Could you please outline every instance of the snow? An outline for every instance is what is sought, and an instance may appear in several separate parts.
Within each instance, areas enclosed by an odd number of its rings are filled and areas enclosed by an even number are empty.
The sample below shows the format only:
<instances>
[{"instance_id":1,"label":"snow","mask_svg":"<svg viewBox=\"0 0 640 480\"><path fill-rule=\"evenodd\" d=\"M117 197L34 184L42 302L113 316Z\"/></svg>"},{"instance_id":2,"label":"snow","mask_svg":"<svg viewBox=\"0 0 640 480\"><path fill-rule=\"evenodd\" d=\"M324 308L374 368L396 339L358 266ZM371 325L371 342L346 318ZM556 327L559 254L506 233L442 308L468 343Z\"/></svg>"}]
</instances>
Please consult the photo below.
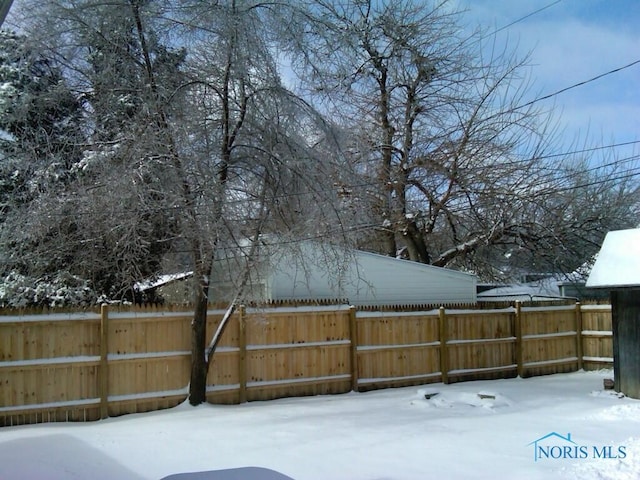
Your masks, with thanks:
<instances>
[{"instance_id":1,"label":"snow","mask_svg":"<svg viewBox=\"0 0 640 480\"><path fill-rule=\"evenodd\" d=\"M52 365L79 363L99 362L101 358L98 356L66 356L68 357L41 358L26 360L4 361L0 361L0 368L5 367L24 367L29 366Z\"/></svg>"},{"instance_id":2,"label":"snow","mask_svg":"<svg viewBox=\"0 0 640 480\"><path fill-rule=\"evenodd\" d=\"M465 340L453 340L445 342L447 345L466 344L470 344L481 343L479 344L495 343L515 341L518 339L515 337L501 337L497 338L489 338Z\"/></svg>"},{"instance_id":3,"label":"snow","mask_svg":"<svg viewBox=\"0 0 640 480\"><path fill-rule=\"evenodd\" d=\"M640 229L610 231L606 236L586 284L587 287L605 287L640 286Z\"/></svg>"},{"instance_id":4,"label":"snow","mask_svg":"<svg viewBox=\"0 0 640 480\"><path fill-rule=\"evenodd\" d=\"M344 304L340 305L320 305L300 306L292 307L288 306L280 307L273 307L269 306L268 308L252 307L245 308L247 313L274 313L280 314L314 312L331 312L349 310L351 306Z\"/></svg>"},{"instance_id":5,"label":"snow","mask_svg":"<svg viewBox=\"0 0 640 480\"><path fill-rule=\"evenodd\" d=\"M179 356L187 356L191 355L191 351L165 351L163 352L155 352L135 353L121 354L117 353L115 354L108 354L107 358L111 361L126 360L133 360L155 358L159 358Z\"/></svg>"},{"instance_id":6,"label":"snow","mask_svg":"<svg viewBox=\"0 0 640 480\"><path fill-rule=\"evenodd\" d=\"M206 391L207 393L212 392L228 391L233 390L237 390L240 388L240 384L223 384L219 385L207 386Z\"/></svg>"},{"instance_id":7,"label":"snow","mask_svg":"<svg viewBox=\"0 0 640 480\"><path fill-rule=\"evenodd\" d=\"M414 375L395 377L383 377L361 378L358 379L358 384L361 385L394 381L399 381L418 380L422 379L426 380L430 378L437 377L441 376L441 372L435 372L427 374Z\"/></svg>"},{"instance_id":8,"label":"snow","mask_svg":"<svg viewBox=\"0 0 640 480\"><path fill-rule=\"evenodd\" d=\"M581 332L582 336L594 336L598 337L607 336L612 336L613 332L612 331L596 330L584 330Z\"/></svg>"},{"instance_id":9,"label":"snow","mask_svg":"<svg viewBox=\"0 0 640 480\"><path fill-rule=\"evenodd\" d=\"M148 311L134 311L121 311L123 312L113 311L109 311L109 319L127 319L136 318L141 320L144 319L157 319L161 317L173 318L180 317L189 317L193 316L193 311L158 311L154 310Z\"/></svg>"},{"instance_id":10,"label":"snow","mask_svg":"<svg viewBox=\"0 0 640 480\"><path fill-rule=\"evenodd\" d=\"M613 362L613 357L603 357L587 356L583 356L583 361L602 362L614 363Z\"/></svg>"},{"instance_id":11,"label":"snow","mask_svg":"<svg viewBox=\"0 0 640 480\"><path fill-rule=\"evenodd\" d=\"M246 383L247 388L269 386L286 385L311 382L309 383L314 383L326 381L326 382L344 380L351 380L351 374L343 374L341 375L337 375L317 377L310 377L286 379L281 380L259 381L251 381Z\"/></svg>"},{"instance_id":12,"label":"snow","mask_svg":"<svg viewBox=\"0 0 640 480\"><path fill-rule=\"evenodd\" d=\"M192 270L187 272L180 272L171 274L167 274L161 275L135 283L134 287L137 291L141 291L141 292L164 285L173 282L191 277L193 274Z\"/></svg>"},{"instance_id":13,"label":"snow","mask_svg":"<svg viewBox=\"0 0 640 480\"><path fill-rule=\"evenodd\" d=\"M484 372L501 371L509 369L516 369L518 364L510 364L512 365L507 365L495 367L489 367L469 369L463 369L449 370L447 375L456 375L473 373Z\"/></svg>"},{"instance_id":14,"label":"snow","mask_svg":"<svg viewBox=\"0 0 640 480\"><path fill-rule=\"evenodd\" d=\"M434 342L430 342L409 344L384 344L364 346L357 346L356 349L358 351L371 351L393 349L402 348L400 349L411 348L421 348L435 346L440 346L439 340Z\"/></svg>"},{"instance_id":15,"label":"snow","mask_svg":"<svg viewBox=\"0 0 640 480\"><path fill-rule=\"evenodd\" d=\"M537 334L523 335L522 338L525 339L536 339L551 338L558 337L573 336L577 335L577 331L564 331L566 332L561 332L541 334Z\"/></svg>"},{"instance_id":16,"label":"snow","mask_svg":"<svg viewBox=\"0 0 640 480\"><path fill-rule=\"evenodd\" d=\"M282 349L295 348L314 347L319 346L333 346L350 345L352 341L348 340L337 340L333 341L305 342L294 343L272 344L249 345L245 346L247 351L256 350Z\"/></svg>"},{"instance_id":17,"label":"snow","mask_svg":"<svg viewBox=\"0 0 640 480\"><path fill-rule=\"evenodd\" d=\"M606 305L599 305L595 304L597 305L581 305L580 307L582 311L586 310L595 311L611 311L611 306L610 304Z\"/></svg>"},{"instance_id":18,"label":"snow","mask_svg":"<svg viewBox=\"0 0 640 480\"><path fill-rule=\"evenodd\" d=\"M548 306L526 307L522 307L521 310L523 312L535 312L554 311L558 311L562 310L567 311L571 311L576 309L575 305L563 305L565 306L559 305L561 306Z\"/></svg>"},{"instance_id":19,"label":"snow","mask_svg":"<svg viewBox=\"0 0 640 480\"><path fill-rule=\"evenodd\" d=\"M1 128L0 129L0 140L6 141L9 142L14 142L15 138L12 134L5 130ZM1 89L2 90L4 90L3 85L4 84L0 84L0 95L2 95Z\"/></svg>"},{"instance_id":20,"label":"snow","mask_svg":"<svg viewBox=\"0 0 640 480\"><path fill-rule=\"evenodd\" d=\"M180 396L188 394L188 388L186 387L182 389L169 390L153 392L148 392L136 394L118 395L109 395L108 400L111 402L120 401L124 401L140 399L148 399L161 398L173 396Z\"/></svg>"},{"instance_id":21,"label":"snow","mask_svg":"<svg viewBox=\"0 0 640 480\"><path fill-rule=\"evenodd\" d=\"M366 311L356 310L356 318L366 318L405 317L409 317L416 316L420 317L425 316L439 316L439 310L435 309L436 310L422 311L396 312L392 311Z\"/></svg>"},{"instance_id":22,"label":"snow","mask_svg":"<svg viewBox=\"0 0 640 480\"><path fill-rule=\"evenodd\" d=\"M30 404L15 407L17 406L0 407L0 412L28 411L29 410L70 407L77 407L97 404L100 403L100 398L90 398L88 399L75 400L69 401L48 402L44 403ZM2 473L1 469L0 473Z\"/></svg>"},{"instance_id":23,"label":"snow","mask_svg":"<svg viewBox=\"0 0 640 480\"><path fill-rule=\"evenodd\" d=\"M517 379L430 385L340 395L297 398L233 405L205 405L195 408L185 403L171 410L124 416L91 423L56 423L0 428L0 479L86 479L157 480L172 474L253 466L274 469L297 480L336 479L362 480L367 479L407 480L431 478L472 479L516 478L521 479L640 479L640 402L603 389L603 379L614 376L611 370ZM572 442L589 447L613 446L613 452L622 447L626 458L541 458L534 462L534 442L553 432L571 436Z\"/></svg>"},{"instance_id":24,"label":"snow","mask_svg":"<svg viewBox=\"0 0 640 480\"><path fill-rule=\"evenodd\" d=\"M47 322L54 322L61 321L59 322L75 321L100 320L101 315L90 312L83 312L79 313L48 313L46 318ZM0 323L15 323L16 321L23 322L42 322L42 315L2 315L0 318Z\"/></svg>"},{"instance_id":25,"label":"snow","mask_svg":"<svg viewBox=\"0 0 640 480\"><path fill-rule=\"evenodd\" d=\"M543 300L562 299L558 285L559 279L551 277L536 281L527 283L499 287L484 291L478 294L478 299L484 301L527 300Z\"/></svg>"},{"instance_id":26,"label":"snow","mask_svg":"<svg viewBox=\"0 0 640 480\"><path fill-rule=\"evenodd\" d=\"M556 364L571 363L578 362L578 357L568 357L552 360L547 360L532 362L525 362L523 365L526 367L547 366Z\"/></svg>"},{"instance_id":27,"label":"snow","mask_svg":"<svg viewBox=\"0 0 640 480\"><path fill-rule=\"evenodd\" d=\"M360 310L356 311L356 318L360 318L409 317L416 316L420 317L429 316L439 316L439 309L432 309L434 310L422 311L409 311L405 312L385 311L365 311ZM479 315L486 314L507 313L511 313L515 312L515 308L511 307L506 308L485 310L471 309L449 309L445 308L445 315L459 315L474 314ZM555 307L551 309L559 309L562 307Z\"/></svg>"}]
</instances>

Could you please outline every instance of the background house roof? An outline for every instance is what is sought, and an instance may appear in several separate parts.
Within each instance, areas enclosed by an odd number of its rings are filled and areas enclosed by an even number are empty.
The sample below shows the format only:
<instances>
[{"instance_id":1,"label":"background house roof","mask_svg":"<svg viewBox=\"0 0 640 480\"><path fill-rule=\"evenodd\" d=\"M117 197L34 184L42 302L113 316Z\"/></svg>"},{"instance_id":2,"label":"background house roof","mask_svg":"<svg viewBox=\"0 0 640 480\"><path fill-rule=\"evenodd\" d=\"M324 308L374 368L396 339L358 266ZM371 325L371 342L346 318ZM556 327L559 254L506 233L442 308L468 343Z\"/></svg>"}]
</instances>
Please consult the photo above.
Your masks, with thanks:
<instances>
[{"instance_id":1,"label":"background house roof","mask_svg":"<svg viewBox=\"0 0 640 480\"><path fill-rule=\"evenodd\" d=\"M160 287L173 282L191 277L193 274L192 270L187 272L179 272L177 273L160 275L143 281L137 282L134 284L134 288L136 291L143 292L155 288Z\"/></svg>"},{"instance_id":2,"label":"background house roof","mask_svg":"<svg viewBox=\"0 0 640 480\"><path fill-rule=\"evenodd\" d=\"M640 229L632 229L609 232L606 236L593 268L586 284L587 287L629 287L640 286Z\"/></svg>"},{"instance_id":3,"label":"background house roof","mask_svg":"<svg viewBox=\"0 0 640 480\"><path fill-rule=\"evenodd\" d=\"M533 282L518 284L501 286L478 293L477 297L479 302L499 302L519 300L524 301L551 301L564 299L560 292L558 285L558 278L551 277Z\"/></svg>"},{"instance_id":4,"label":"background house roof","mask_svg":"<svg viewBox=\"0 0 640 480\"><path fill-rule=\"evenodd\" d=\"M347 299L352 305L399 305L475 303L477 277L472 274L342 247L328 246L313 241L300 246L300 252L291 256L286 251L273 262L271 275L267 282L271 299L284 300L339 298Z\"/></svg>"}]
</instances>

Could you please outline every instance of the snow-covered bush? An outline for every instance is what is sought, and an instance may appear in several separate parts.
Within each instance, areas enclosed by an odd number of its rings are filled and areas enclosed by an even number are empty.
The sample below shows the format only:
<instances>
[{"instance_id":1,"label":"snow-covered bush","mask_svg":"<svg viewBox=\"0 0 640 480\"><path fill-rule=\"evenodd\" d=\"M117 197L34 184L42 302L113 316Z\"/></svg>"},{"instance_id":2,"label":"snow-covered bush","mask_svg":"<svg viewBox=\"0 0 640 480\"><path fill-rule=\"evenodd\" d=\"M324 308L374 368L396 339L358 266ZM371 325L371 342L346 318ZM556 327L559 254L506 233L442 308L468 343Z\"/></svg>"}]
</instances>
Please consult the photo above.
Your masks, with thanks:
<instances>
[{"instance_id":1,"label":"snow-covered bush","mask_svg":"<svg viewBox=\"0 0 640 480\"><path fill-rule=\"evenodd\" d=\"M0 307L25 308L23 307L40 306L56 307L65 306L85 306L95 303L97 296L89 286L89 282L67 272L60 272L51 277L35 279L13 271L0 280Z\"/></svg>"}]
</instances>

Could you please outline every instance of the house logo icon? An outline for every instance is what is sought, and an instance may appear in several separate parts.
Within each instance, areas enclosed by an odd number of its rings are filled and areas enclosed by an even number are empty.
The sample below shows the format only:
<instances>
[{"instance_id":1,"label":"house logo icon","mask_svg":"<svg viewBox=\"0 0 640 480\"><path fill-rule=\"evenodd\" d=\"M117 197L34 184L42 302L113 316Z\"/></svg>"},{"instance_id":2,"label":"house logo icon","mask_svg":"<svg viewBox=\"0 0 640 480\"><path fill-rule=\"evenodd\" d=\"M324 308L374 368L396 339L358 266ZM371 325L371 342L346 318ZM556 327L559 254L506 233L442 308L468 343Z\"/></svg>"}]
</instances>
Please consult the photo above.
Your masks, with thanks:
<instances>
[{"instance_id":1,"label":"house logo icon","mask_svg":"<svg viewBox=\"0 0 640 480\"><path fill-rule=\"evenodd\" d=\"M534 445L534 462L542 458L586 458L587 453L586 448L579 445L571 439L571 434L569 433L564 436L556 432L551 432L526 445L529 446ZM582 450L585 456L581 457Z\"/></svg>"}]
</instances>

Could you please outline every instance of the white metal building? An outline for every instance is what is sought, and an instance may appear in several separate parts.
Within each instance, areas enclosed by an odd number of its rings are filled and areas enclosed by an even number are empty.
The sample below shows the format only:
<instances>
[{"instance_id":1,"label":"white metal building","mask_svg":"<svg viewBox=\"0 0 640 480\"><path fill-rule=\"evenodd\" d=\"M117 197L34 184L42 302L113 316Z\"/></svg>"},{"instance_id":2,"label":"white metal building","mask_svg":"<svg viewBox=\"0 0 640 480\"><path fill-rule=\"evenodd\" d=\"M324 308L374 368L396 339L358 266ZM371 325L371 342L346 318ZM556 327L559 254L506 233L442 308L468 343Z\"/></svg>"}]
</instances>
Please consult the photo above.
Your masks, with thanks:
<instances>
[{"instance_id":1,"label":"white metal building","mask_svg":"<svg viewBox=\"0 0 640 480\"><path fill-rule=\"evenodd\" d=\"M343 299L354 305L394 305L476 303L476 279L474 275L357 250L350 250L318 243L307 242L293 250L280 248L261 251L261 259L251 273L246 300L308 300ZM228 299L233 296L234 282L228 272L235 271L232 277L238 277L240 262L234 261L235 268L230 269L219 263L215 269L211 284L213 298Z\"/></svg>"}]
</instances>

